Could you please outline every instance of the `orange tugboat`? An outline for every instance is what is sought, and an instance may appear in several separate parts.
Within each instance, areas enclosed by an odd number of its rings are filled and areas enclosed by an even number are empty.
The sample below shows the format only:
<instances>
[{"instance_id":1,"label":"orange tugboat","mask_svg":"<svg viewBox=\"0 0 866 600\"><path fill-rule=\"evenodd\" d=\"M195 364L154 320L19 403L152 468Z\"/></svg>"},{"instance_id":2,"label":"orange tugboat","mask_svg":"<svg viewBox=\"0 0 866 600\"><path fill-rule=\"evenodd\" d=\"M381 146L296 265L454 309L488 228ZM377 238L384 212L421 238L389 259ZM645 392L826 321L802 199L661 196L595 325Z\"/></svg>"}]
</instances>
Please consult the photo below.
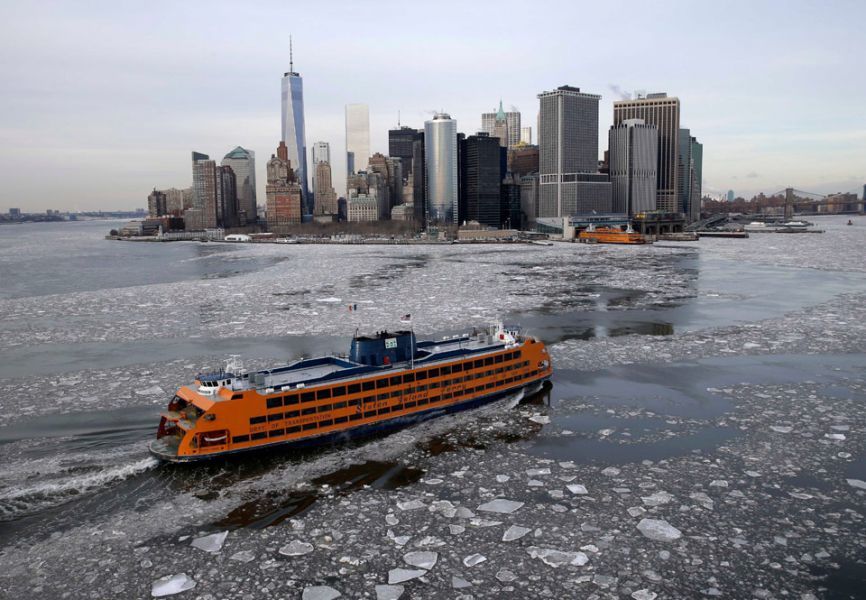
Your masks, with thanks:
<instances>
[{"instance_id":1,"label":"orange tugboat","mask_svg":"<svg viewBox=\"0 0 866 600\"><path fill-rule=\"evenodd\" d=\"M635 232L630 226L624 231L619 228L609 227L600 227L596 228L591 223L586 230L580 232L578 238L580 242L585 243L627 244L644 244L648 243L645 237L641 234Z\"/></svg>"},{"instance_id":2,"label":"orange tugboat","mask_svg":"<svg viewBox=\"0 0 866 600\"><path fill-rule=\"evenodd\" d=\"M478 406L520 391L536 392L552 374L552 365L545 345L531 336L523 336L518 328L506 328L500 324L486 330L442 340L417 342L413 331L380 332L373 336L356 336L352 342L349 358L325 357L301 360L279 368L247 373L218 372L198 375L193 386L180 387L162 415L155 440L150 445L151 454L166 461L186 462L265 448L276 451L329 444L402 427L418 421Z\"/></svg>"}]
</instances>

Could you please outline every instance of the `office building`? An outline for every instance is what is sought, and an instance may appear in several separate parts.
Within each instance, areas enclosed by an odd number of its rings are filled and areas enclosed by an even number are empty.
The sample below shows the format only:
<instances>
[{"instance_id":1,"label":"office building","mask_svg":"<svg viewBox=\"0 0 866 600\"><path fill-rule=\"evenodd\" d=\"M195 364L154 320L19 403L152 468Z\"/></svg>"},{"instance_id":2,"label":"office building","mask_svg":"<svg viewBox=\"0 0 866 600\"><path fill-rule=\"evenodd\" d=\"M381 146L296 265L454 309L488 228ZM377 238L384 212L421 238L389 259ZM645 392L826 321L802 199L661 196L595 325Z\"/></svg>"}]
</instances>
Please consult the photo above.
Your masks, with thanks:
<instances>
[{"instance_id":1,"label":"office building","mask_svg":"<svg viewBox=\"0 0 866 600\"><path fill-rule=\"evenodd\" d=\"M520 144L532 145L532 127L521 127L520 134Z\"/></svg>"},{"instance_id":2,"label":"office building","mask_svg":"<svg viewBox=\"0 0 866 600\"><path fill-rule=\"evenodd\" d=\"M396 129L392 129L388 131L389 141L389 146L388 153L390 157L400 158L402 166L403 176L404 180L408 180L409 175L413 172L412 168L414 143L420 132L413 128L407 126L403 126Z\"/></svg>"},{"instance_id":3,"label":"office building","mask_svg":"<svg viewBox=\"0 0 866 600\"><path fill-rule=\"evenodd\" d=\"M539 150L538 146L526 145L521 144L508 150L508 170L516 174L520 177L532 173L537 173L539 170Z\"/></svg>"},{"instance_id":4,"label":"office building","mask_svg":"<svg viewBox=\"0 0 866 600\"><path fill-rule=\"evenodd\" d=\"M549 92L539 94L540 107L539 118L539 208L538 217L559 217L594 211L610 212L611 190L607 176L598 173L598 109L601 96L582 92L578 88L566 85Z\"/></svg>"},{"instance_id":5,"label":"office building","mask_svg":"<svg viewBox=\"0 0 866 600\"><path fill-rule=\"evenodd\" d=\"M412 191L414 211L414 219L421 229L426 228L427 202L425 147L425 136L423 131L419 131L413 143L412 172Z\"/></svg>"},{"instance_id":6,"label":"office building","mask_svg":"<svg viewBox=\"0 0 866 600\"><path fill-rule=\"evenodd\" d=\"M337 195L333 187L332 180L332 172L330 164L326 161L320 161L315 164L315 175L314 179L316 187L314 188L315 208L314 214L319 216L328 215L336 216L338 212Z\"/></svg>"},{"instance_id":7,"label":"office building","mask_svg":"<svg viewBox=\"0 0 866 600\"><path fill-rule=\"evenodd\" d=\"M215 167L217 200L217 226L226 228L240 226L238 196L237 191L236 176L232 168L227 166L219 166Z\"/></svg>"},{"instance_id":8,"label":"office building","mask_svg":"<svg viewBox=\"0 0 866 600\"><path fill-rule=\"evenodd\" d=\"M658 128L654 125L647 124L641 119L628 119L617 125L612 126L609 131L609 174L612 187L612 213L624 213L632 216L638 213L654 211L656 207L656 193L658 154Z\"/></svg>"},{"instance_id":9,"label":"office building","mask_svg":"<svg viewBox=\"0 0 866 600\"><path fill-rule=\"evenodd\" d=\"M271 232L282 233L285 226L296 224L302 222L302 206L303 202L302 189L297 179L296 171L292 166L289 156L289 150L285 142L281 141L276 155L272 155L267 164L266 209L267 226Z\"/></svg>"},{"instance_id":10,"label":"office building","mask_svg":"<svg viewBox=\"0 0 866 600\"><path fill-rule=\"evenodd\" d=\"M521 189L520 178L509 171L502 180L500 187L500 229L522 229L524 226L522 215L521 199L520 195Z\"/></svg>"},{"instance_id":11,"label":"office building","mask_svg":"<svg viewBox=\"0 0 866 600\"><path fill-rule=\"evenodd\" d=\"M303 81L300 75L294 71L292 50L290 41L290 70L284 74L282 81L282 125L281 140L285 142L287 150L287 159L294 168L296 179L301 188L304 203L308 203L307 162L303 92ZM312 212L312 206L305 205L303 211L307 215Z\"/></svg>"},{"instance_id":12,"label":"office building","mask_svg":"<svg viewBox=\"0 0 866 600\"><path fill-rule=\"evenodd\" d=\"M488 133L492 137L496 137L500 138L500 142L503 147L512 147L520 142L521 132L521 113L516 111L508 112L504 111L502 102L500 99L499 108L495 112L487 113L482 113L482 125L481 130Z\"/></svg>"},{"instance_id":13,"label":"office building","mask_svg":"<svg viewBox=\"0 0 866 600\"><path fill-rule=\"evenodd\" d=\"M538 214L539 190L539 183L540 177L538 172L520 177L520 196L521 220L523 228L530 228L535 225Z\"/></svg>"},{"instance_id":14,"label":"office building","mask_svg":"<svg viewBox=\"0 0 866 600\"><path fill-rule=\"evenodd\" d=\"M436 113L431 121L425 121L424 143L427 215L428 224L457 224L459 216L458 203L457 122L445 113Z\"/></svg>"},{"instance_id":15,"label":"office building","mask_svg":"<svg viewBox=\"0 0 866 600\"><path fill-rule=\"evenodd\" d=\"M733 190L728 190L727 195L726 193L727 201L732 203L735 199L735 194Z\"/></svg>"},{"instance_id":16,"label":"office building","mask_svg":"<svg viewBox=\"0 0 866 600\"><path fill-rule=\"evenodd\" d=\"M686 217L686 222L694 222L700 219L702 192L702 163L703 147L693 135L691 137L689 129L680 129L680 163L677 167L681 170L679 177L680 185L678 192L681 198L682 210Z\"/></svg>"},{"instance_id":17,"label":"office building","mask_svg":"<svg viewBox=\"0 0 866 600\"><path fill-rule=\"evenodd\" d=\"M192 151L193 189L193 208L198 211L195 222L199 229L217 228L217 190L216 163L207 155Z\"/></svg>"},{"instance_id":18,"label":"office building","mask_svg":"<svg viewBox=\"0 0 866 600\"><path fill-rule=\"evenodd\" d=\"M148 196L148 216L151 218L156 218L168 214L167 203L167 198L165 193L154 188L152 192Z\"/></svg>"},{"instance_id":19,"label":"office building","mask_svg":"<svg viewBox=\"0 0 866 600\"><path fill-rule=\"evenodd\" d=\"M641 119L648 125L654 125L658 128L657 190L656 209L668 213L681 212L682 206L677 195L678 179L680 115L680 103L677 97L669 97L664 92L634 99L614 101L614 125L620 125L624 120Z\"/></svg>"},{"instance_id":20,"label":"office building","mask_svg":"<svg viewBox=\"0 0 866 600\"><path fill-rule=\"evenodd\" d=\"M354 193L354 189L347 200L347 220L350 222L369 222L379 220L379 203L377 197L361 193Z\"/></svg>"},{"instance_id":21,"label":"office building","mask_svg":"<svg viewBox=\"0 0 866 600\"><path fill-rule=\"evenodd\" d=\"M311 167L313 201L315 205L319 203L315 197L317 190L317 165L322 162L331 163L330 152L330 147L328 142L318 141L312 146Z\"/></svg>"},{"instance_id":22,"label":"office building","mask_svg":"<svg viewBox=\"0 0 866 600\"><path fill-rule=\"evenodd\" d=\"M347 165L347 175L366 169L370 156L370 141L369 108L366 104L350 104L345 106L345 130Z\"/></svg>"},{"instance_id":23,"label":"office building","mask_svg":"<svg viewBox=\"0 0 866 600\"><path fill-rule=\"evenodd\" d=\"M461 186L464 196L458 222L476 221L483 225L499 228L501 224L501 185L503 176L500 159L501 151L500 140L484 132L466 137L461 143L463 150L463 158L461 166Z\"/></svg>"},{"instance_id":24,"label":"office building","mask_svg":"<svg viewBox=\"0 0 866 600\"><path fill-rule=\"evenodd\" d=\"M248 223L255 223L257 218L256 211L257 201L255 171L255 153L239 146L224 156L221 165L231 167L236 180L238 207L236 213L243 216L243 222L239 218L237 225L244 225Z\"/></svg>"}]
</instances>

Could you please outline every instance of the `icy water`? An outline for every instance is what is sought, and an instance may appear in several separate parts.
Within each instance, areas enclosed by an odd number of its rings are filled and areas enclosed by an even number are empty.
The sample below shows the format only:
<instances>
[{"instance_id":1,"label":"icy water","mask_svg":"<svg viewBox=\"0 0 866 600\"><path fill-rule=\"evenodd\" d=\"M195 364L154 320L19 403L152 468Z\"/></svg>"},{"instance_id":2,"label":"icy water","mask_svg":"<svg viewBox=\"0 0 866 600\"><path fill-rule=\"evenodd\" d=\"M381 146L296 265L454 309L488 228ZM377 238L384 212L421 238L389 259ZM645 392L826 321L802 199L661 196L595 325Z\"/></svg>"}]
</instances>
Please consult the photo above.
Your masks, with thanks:
<instances>
[{"instance_id":1,"label":"icy water","mask_svg":"<svg viewBox=\"0 0 866 600\"><path fill-rule=\"evenodd\" d=\"M866 288L866 218L819 218L824 235L756 235L747 240L716 240L635 248L557 244L553 246L376 246L362 247L121 243L102 240L112 222L0 226L0 589L11 595L82 598L143 598L168 586L185 598L334 597L404 598L597 597L854 598L866 583L866 331L862 317ZM556 374L543 392L428 422L383 438L298 455L256 456L200 466L161 466L145 452L161 411L176 386L238 354L248 369L345 349L354 330L394 328L404 313L412 313L419 337L450 335L503 316L549 344Z\"/></svg>"}]
</instances>

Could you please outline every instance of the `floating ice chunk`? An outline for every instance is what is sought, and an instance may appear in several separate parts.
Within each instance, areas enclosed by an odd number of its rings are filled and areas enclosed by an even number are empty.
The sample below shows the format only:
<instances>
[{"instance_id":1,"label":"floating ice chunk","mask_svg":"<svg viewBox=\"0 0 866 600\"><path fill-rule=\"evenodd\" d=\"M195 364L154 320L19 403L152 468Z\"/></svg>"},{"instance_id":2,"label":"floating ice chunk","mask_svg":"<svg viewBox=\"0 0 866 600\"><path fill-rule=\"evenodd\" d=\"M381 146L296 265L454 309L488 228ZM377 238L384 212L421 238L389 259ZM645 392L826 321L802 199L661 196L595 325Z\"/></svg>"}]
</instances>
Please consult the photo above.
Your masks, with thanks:
<instances>
[{"instance_id":1,"label":"floating ice chunk","mask_svg":"<svg viewBox=\"0 0 866 600\"><path fill-rule=\"evenodd\" d=\"M542 476L551 474L551 470L548 468L531 468L526 470L526 474L531 477Z\"/></svg>"},{"instance_id":2,"label":"floating ice chunk","mask_svg":"<svg viewBox=\"0 0 866 600\"><path fill-rule=\"evenodd\" d=\"M414 570L400 568L396 568L389 571L389 575L388 584L396 584L411 580L422 576L428 572L420 569Z\"/></svg>"},{"instance_id":3,"label":"floating ice chunk","mask_svg":"<svg viewBox=\"0 0 866 600\"><path fill-rule=\"evenodd\" d=\"M747 342L743 344L743 348L746 349L750 349L761 348L760 344L752 342ZM653 594L653 599L655 596L655 594Z\"/></svg>"},{"instance_id":4,"label":"floating ice chunk","mask_svg":"<svg viewBox=\"0 0 866 600\"><path fill-rule=\"evenodd\" d=\"M714 487L727 488L729 483L725 480L712 480L709 485L710 487Z\"/></svg>"},{"instance_id":5,"label":"floating ice chunk","mask_svg":"<svg viewBox=\"0 0 866 600\"><path fill-rule=\"evenodd\" d=\"M531 417L530 416L529 420L539 424L545 425L550 423L550 417L543 415L535 415Z\"/></svg>"},{"instance_id":6,"label":"floating ice chunk","mask_svg":"<svg viewBox=\"0 0 866 600\"><path fill-rule=\"evenodd\" d=\"M511 571L507 569L501 569L495 575L496 579L504 583L512 582L518 577Z\"/></svg>"},{"instance_id":7,"label":"floating ice chunk","mask_svg":"<svg viewBox=\"0 0 866 600\"><path fill-rule=\"evenodd\" d=\"M408 543L408 542L411 538L411 536L406 535L404 536L396 536L392 537L392 541L398 546L403 546Z\"/></svg>"},{"instance_id":8,"label":"floating ice chunk","mask_svg":"<svg viewBox=\"0 0 866 600\"><path fill-rule=\"evenodd\" d=\"M462 506L457 508L455 515L459 518L463 518L467 519L475 516L475 513L469 509Z\"/></svg>"},{"instance_id":9,"label":"floating ice chunk","mask_svg":"<svg viewBox=\"0 0 866 600\"><path fill-rule=\"evenodd\" d=\"M592 544L588 544L588 545L581 546L581 550L594 553L598 553L599 549L596 545Z\"/></svg>"},{"instance_id":10,"label":"floating ice chunk","mask_svg":"<svg viewBox=\"0 0 866 600\"><path fill-rule=\"evenodd\" d=\"M531 558L537 558L546 564L554 568L565 565L582 566L588 562L588 556L582 552L569 552L546 548L531 547L527 550Z\"/></svg>"},{"instance_id":11,"label":"floating ice chunk","mask_svg":"<svg viewBox=\"0 0 866 600\"><path fill-rule=\"evenodd\" d=\"M342 596L340 592L333 588L328 586L311 586L304 589L302 596L302 600L333 600Z\"/></svg>"},{"instance_id":12,"label":"floating ice chunk","mask_svg":"<svg viewBox=\"0 0 866 600\"><path fill-rule=\"evenodd\" d=\"M837 431L841 431L845 432L850 431L850 426L848 425L834 425L830 428Z\"/></svg>"},{"instance_id":13,"label":"floating ice chunk","mask_svg":"<svg viewBox=\"0 0 866 600\"><path fill-rule=\"evenodd\" d=\"M679 539L682 535L681 531L677 529L664 520L658 519L650 519L644 518L638 523L637 528L644 536L652 540L665 542Z\"/></svg>"},{"instance_id":14,"label":"floating ice chunk","mask_svg":"<svg viewBox=\"0 0 866 600\"><path fill-rule=\"evenodd\" d=\"M647 512L645 508L638 506L634 506L636 507L631 507L626 510L630 516L635 517L641 516Z\"/></svg>"},{"instance_id":15,"label":"floating ice chunk","mask_svg":"<svg viewBox=\"0 0 866 600\"><path fill-rule=\"evenodd\" d=\"M415 543L415 547L440 547L445 545L444 541L434 536L425 536Z\"/></svg>"},{"instance_id":16,"label":"floating ice chunk","mask_svg":"<svg viewBox=\"0 0 866 600\"><path fill-rule=\"evenodd\" d=\"M574 469L576 468L576 464L572 461L563 461L558 463L561 468L568 469Z\"/></svg>"},{"instance_id":17,"label":"floating ice chunk","mask_svg":"<svg viewBox=\"0 0 866 600\"><path fill-rule=\"evenodd\" d=\"M398 600L402 595L404 591L404 586L400 585L376 585L375 588L376 596L377 600Z\"/></svg>"},{"instance_id":18,"label":"floating ice chunk","mask_svg":"<svg viewBox=\"0 0 866 600\"><path fill-rule=\"evenodd\" d=\"M581 484L571 484L566 486L569 491L573 494L578 495L584 495L588 494L587 488Z\"/></svg>"},{"instance_id":19,"label":"floating ice chunk","mask_svg":"<svg viewBox=\"0 0 866 600\"><path fill-rule=\"evenodd\" d=\"M460 525L455 525L451 524L453 525L449 525L449 530L452 535L457 535L462 533L465 531L465 527Z\"/></svg>"},{"instance_id":20,"label":"floating ice chunk","mask_svg":"<svg viewBox=\"0 0 866 600\"><path fill-rule=\"evenodd\" d=\"M335 297L327 297L325 298L321 298L317 299L318 302L327 303L337 303L342 302L341 298Z\"/></svg>"},{"instance_id":21,"label":"floating ice chunk","mask_svg":"<svg viewBox=\"0 0 866 600\"><path fill-rule=\"evenodd\" d=\"M304 555L312 552L314 549L311 544L297 540L293 540L292 542L283 546L278 550L279 554L292 557Z\"/></svg>"},{"instance_id":22,"label":"floating ice chunk","mask_svg":"<svg viewBox=\"0 0 866 600\"><path fill-rule=\"evenodd\" d=\"M385 516L385 520L387 524L393 526L399 524L399 520L396 516L391 513L390 513Z\"/></svg>"},{"instance_id":23,"label":"floating ice chunk","mask_svg":"<svg viewBox=\"0 0 866 600\"><path fill-rule=\"evenodd\" d=\"M714 510L714 502L706 493L702 492L694 492L690 494L690 498L696 501L700 504L705 508L709 510Z\"/></svg>"},{"instance_id":24,"label":"floating ice chunk","mask_svg":"<svg viewBox=\"0 0 866 600\"><path fill-rule=\"evenodd\" d=\"M218 553L221 549L228 534L228 531L225 531L213 534L194 539L191 543L192 546L200 549L206 552L213 553Z\"/></svg>"},{"instance_id":25,"label":"floating ice chunk","mask_svg":"<svg viewBox=\"0 0 866 600\"><path fill-rule=\"evenodd\" d=\"M151 387L135 390L135 393L139 395L156 395L161 396L165 393L160 386L152 386Z\"/></svg>"},{"instance_id":26,"label":"floating ice chunk","mask_svg":"<svg viewBox=\"0 0 866 600\"><path fill-rule=\"evenodd\" d=\"M653 507L667 504L673 500L673 496L669 493L665 491L658 491L649 496L641 497L642 502L647 506Z\"/></svg>"},{"instance_id":27,"label":"floating ice chunk","mask_svg":"<svg viewBox=\"0 0 866 600\"><path fill-rule=\"evenodd\" d=\"M510 476L506 475L501 475L501 474L496 476L496 481L499 483L504 483L510 480Z\"/></svg>"},{"instance_id":28,"label":"floating ice chunk","mask_svg":"<svg viewBox=\"0 0 866 600\"><path fill-rule=\"evenodd\" d=\"M528 487L543 487L544 485L545 484L541 481L536 479L530 479L527 483Z\"/></svg>"},{"instance_id":29,"label":"floating ice chunk","mask_svg":"<svg viewBox=\"0 0 866 600\"><path fill-rule=\"evenodd\" d=\"M797 499L806 500L812 499L814 497L811 495L806 493L794 492L788 492L789 495Z\"/></svg>"},{"instance_id":30,"label":"floating ice chunk","mask_svg":"<svg viewBox=\"0 0 866 600\"><path fill-rule=\"evenodd\" d=\"M166 576L154 581L152 585L151 597L164 597L180 593L192 589L196 586L196 582L190 578L184 573Z\"/></svg>"},{"instance_id":31,"label":"floating ice chunk","mask_svg":"<svg viewBox=\"0 0 866 600\"><path fill-rule=\"evenodd\" d=\"M531 528L524 527L515 525L511 525L504 533L502 539L503 542L507 542L516 540L521 538L530 532Z\"/></svg>"},{"instance_id":32,"label":"floating ice chunk","mask_svg":"<svg viewBox=\"0 0 866 600\"><path fill-rule=\"evenodd\" d=\"M466 556L463 560L463 564L467 567L472 567L476 565L486 561L488 559L480 554L476 553Z\"/></svg>"},{"instance_id":33,"label":"floating ice chunk","mask_svg":"<svg viewBox=\"0 0 866 600\"><path fill-rule=\"evenodd\" d=\"M472 584L466 580L455 575L452 578L452 589L463 589L471 586Z\"/></svg>"},{"instance_id":34,"label":"floating ice chunk","mask_svg":"<svg viewBox=\"0 0 866 600\"><path fill-rule=\"evenodd\" d=\"M400 510L405 511L415 510L425 508L425 504L419 500L415 499L410 501L402 502L398 502L397 506Z\"/></svg>"},{"instance_id":35,"label":"floating ice chunk","mask_svg":"<svg viewBox=\"0 0 866 600\"><path fill-rule=\"evenodd\" d=\"M846 440L846 436L844 434L838 433L829 433L824 435L824 437L831 440L842 441Z\"/></svg>"},{"instance_id":36,"label":"floating ice chunk","mask_svg":"<svg viewBox=\"0 0 866 600\"><path fill-rule=\"evenodd\" d=\"M789 426L783 426L773 425L775 426L770 426L770 429L775 432L785 434L790 433L793 429L793 427Z\"/></svg>"},{"instance_id":37,"label":"floating ice chunk","mask_svg":"<svg viewBox=\"0 0 866 600\"><path fill-rule=\"evenodd\" d=\"M613 467L612 466L606 468L601 471L602 474L606 476L613 477L620 475L621 471L619 468Z\"/></svg>"},{"instance_id":38,"label":"floating ice chunk","mask_svg":"<svg viewBox=\"0 0 866 600\"><path fill-rule=\"evenodd\" d=\"M760 477L761 474L759 472L752 470L747 470L743 472L750 477Z\"/></svg>"},{"instance_id":39,"label":"floating ice chunk","mask_svg":"<svg viewBox=\"0 0 866 600\"><path fill-rule=\"evenodd\" d=\"M564 497L564 493L560 490L558 489L554 489L556 490L549 490L548 493L552 498L557 499L561 499Z\"/></svg>"},{"instance_id":40,"label":"floating ice chunk","mask_svg":"<svg viewBox=\"0 0 866 600\"><path fill-rule=\"evenodd\" d=\"M251 562L255 557L254 553L248 550L243 550L236 553L230 556L230 560L233 560L245 563Z\"/></svg>"},{"instance_id":41,"label":"floating ice chunk","mask_svg":"<svg viewBox=\"0 0 866 600\"><path fill-rule=\"evenodd\" d=\"M411 566L427 570L433 569L438 560L438 552L422 551L407 552L403 557L404 561Z\"/></svg>"},{"instance_id":42,"label":"floating ice chunk","mask_svg":"<svg viewBox=\"0 0 866 600\"><path fill-rule=\"evenodd\" d=\"M491 527L500 525L503 523L500 521L491 520L479 518L474 518L470 520L470 524L475 527Z\"/></svg>"},{"instance_id":43,"label":"floating ice chunk","mask_svg":"<svg viewBox=\"0 0 866 600\"><path fill-rule=\"evenodd\" d=\"M598 431L598 434L603 437L606 437L611 435L615 430L610 428L605 428L607 429L602 429Z\"/></svg>"},{"instance_id":44,"label":"floating ice chunk","mask_svg":"<svg viewBox=\"0 0 866 600\"><path fill-rule=\"evenodd\" d=\"M576 479L576 475L561 475L556 478L562 481L568 483Z\"/></svg>"},{"instance_id":45,"label":"floating ice chunk","mask_svg":"<svg viewBox=\"0 0 866 600\"><path fill-rule=\"evenodd\" d=\"M631 597L635 600L655 600L657 597L657 593L651 591L646 589L642 589L636 591L631 594Z\"/></svg>"},{"instance_id":46,"label":"floating ice chunk","mask_svg":"<svg viewBox=\"0 0 866 600\"><path fill-rule=\"evenodd\" d=\"M510 514L520 509L525 504L522 502L514 501L506 499L496 499L477 506L477 510L487 512L491 512L505 514Z\"/></svg>"},{"instance_id":47,"label":"floating ice chunk","mask_svg":"<svg viewBox=\"0 0 866 600\"><path fill-rule=\"evenodd\" d=\"M866 482L858 479L847 479L846 481L848 485L855 488L860 489L866 490Z\"/></svg>"}]
</instances>

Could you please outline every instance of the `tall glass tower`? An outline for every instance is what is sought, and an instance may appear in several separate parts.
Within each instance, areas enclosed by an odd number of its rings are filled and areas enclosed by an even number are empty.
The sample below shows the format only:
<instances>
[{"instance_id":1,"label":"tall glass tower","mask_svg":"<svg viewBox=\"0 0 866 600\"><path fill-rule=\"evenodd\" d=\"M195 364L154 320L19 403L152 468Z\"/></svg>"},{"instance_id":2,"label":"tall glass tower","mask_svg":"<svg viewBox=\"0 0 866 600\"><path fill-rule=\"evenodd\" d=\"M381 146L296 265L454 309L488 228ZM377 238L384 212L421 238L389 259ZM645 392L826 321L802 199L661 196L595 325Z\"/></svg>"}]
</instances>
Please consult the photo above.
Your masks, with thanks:
<instances>
[{"instance_id":1,"label":"tall glass tower","mask_svg":"<svg viewBox=\"0 0 866 600\"><path fill-rule=\"evenodd\" d=\"M429 224L458 224L458 171L457 148L457 123L447 114L441 113L435 115L433 119L425 122L425 152L428 212L426 217Z\"/></svg>"},{"instance_id":2,"label":"tall glass tower","mask_svg":"<svg viewBox=\"0 0 866 600\"><path fill-rule=\"evenodd\" d=\"M290 70L284 74L282 81L282 122L281 141L284 141L288 149L288 158L302 188L304 213L311 214L313 209L309 205L309 194L307 176L307 168L303 95L303 81L301 77L293 68L293 60L291 42L290 38Z\"/></svg>"}]
</instances>

